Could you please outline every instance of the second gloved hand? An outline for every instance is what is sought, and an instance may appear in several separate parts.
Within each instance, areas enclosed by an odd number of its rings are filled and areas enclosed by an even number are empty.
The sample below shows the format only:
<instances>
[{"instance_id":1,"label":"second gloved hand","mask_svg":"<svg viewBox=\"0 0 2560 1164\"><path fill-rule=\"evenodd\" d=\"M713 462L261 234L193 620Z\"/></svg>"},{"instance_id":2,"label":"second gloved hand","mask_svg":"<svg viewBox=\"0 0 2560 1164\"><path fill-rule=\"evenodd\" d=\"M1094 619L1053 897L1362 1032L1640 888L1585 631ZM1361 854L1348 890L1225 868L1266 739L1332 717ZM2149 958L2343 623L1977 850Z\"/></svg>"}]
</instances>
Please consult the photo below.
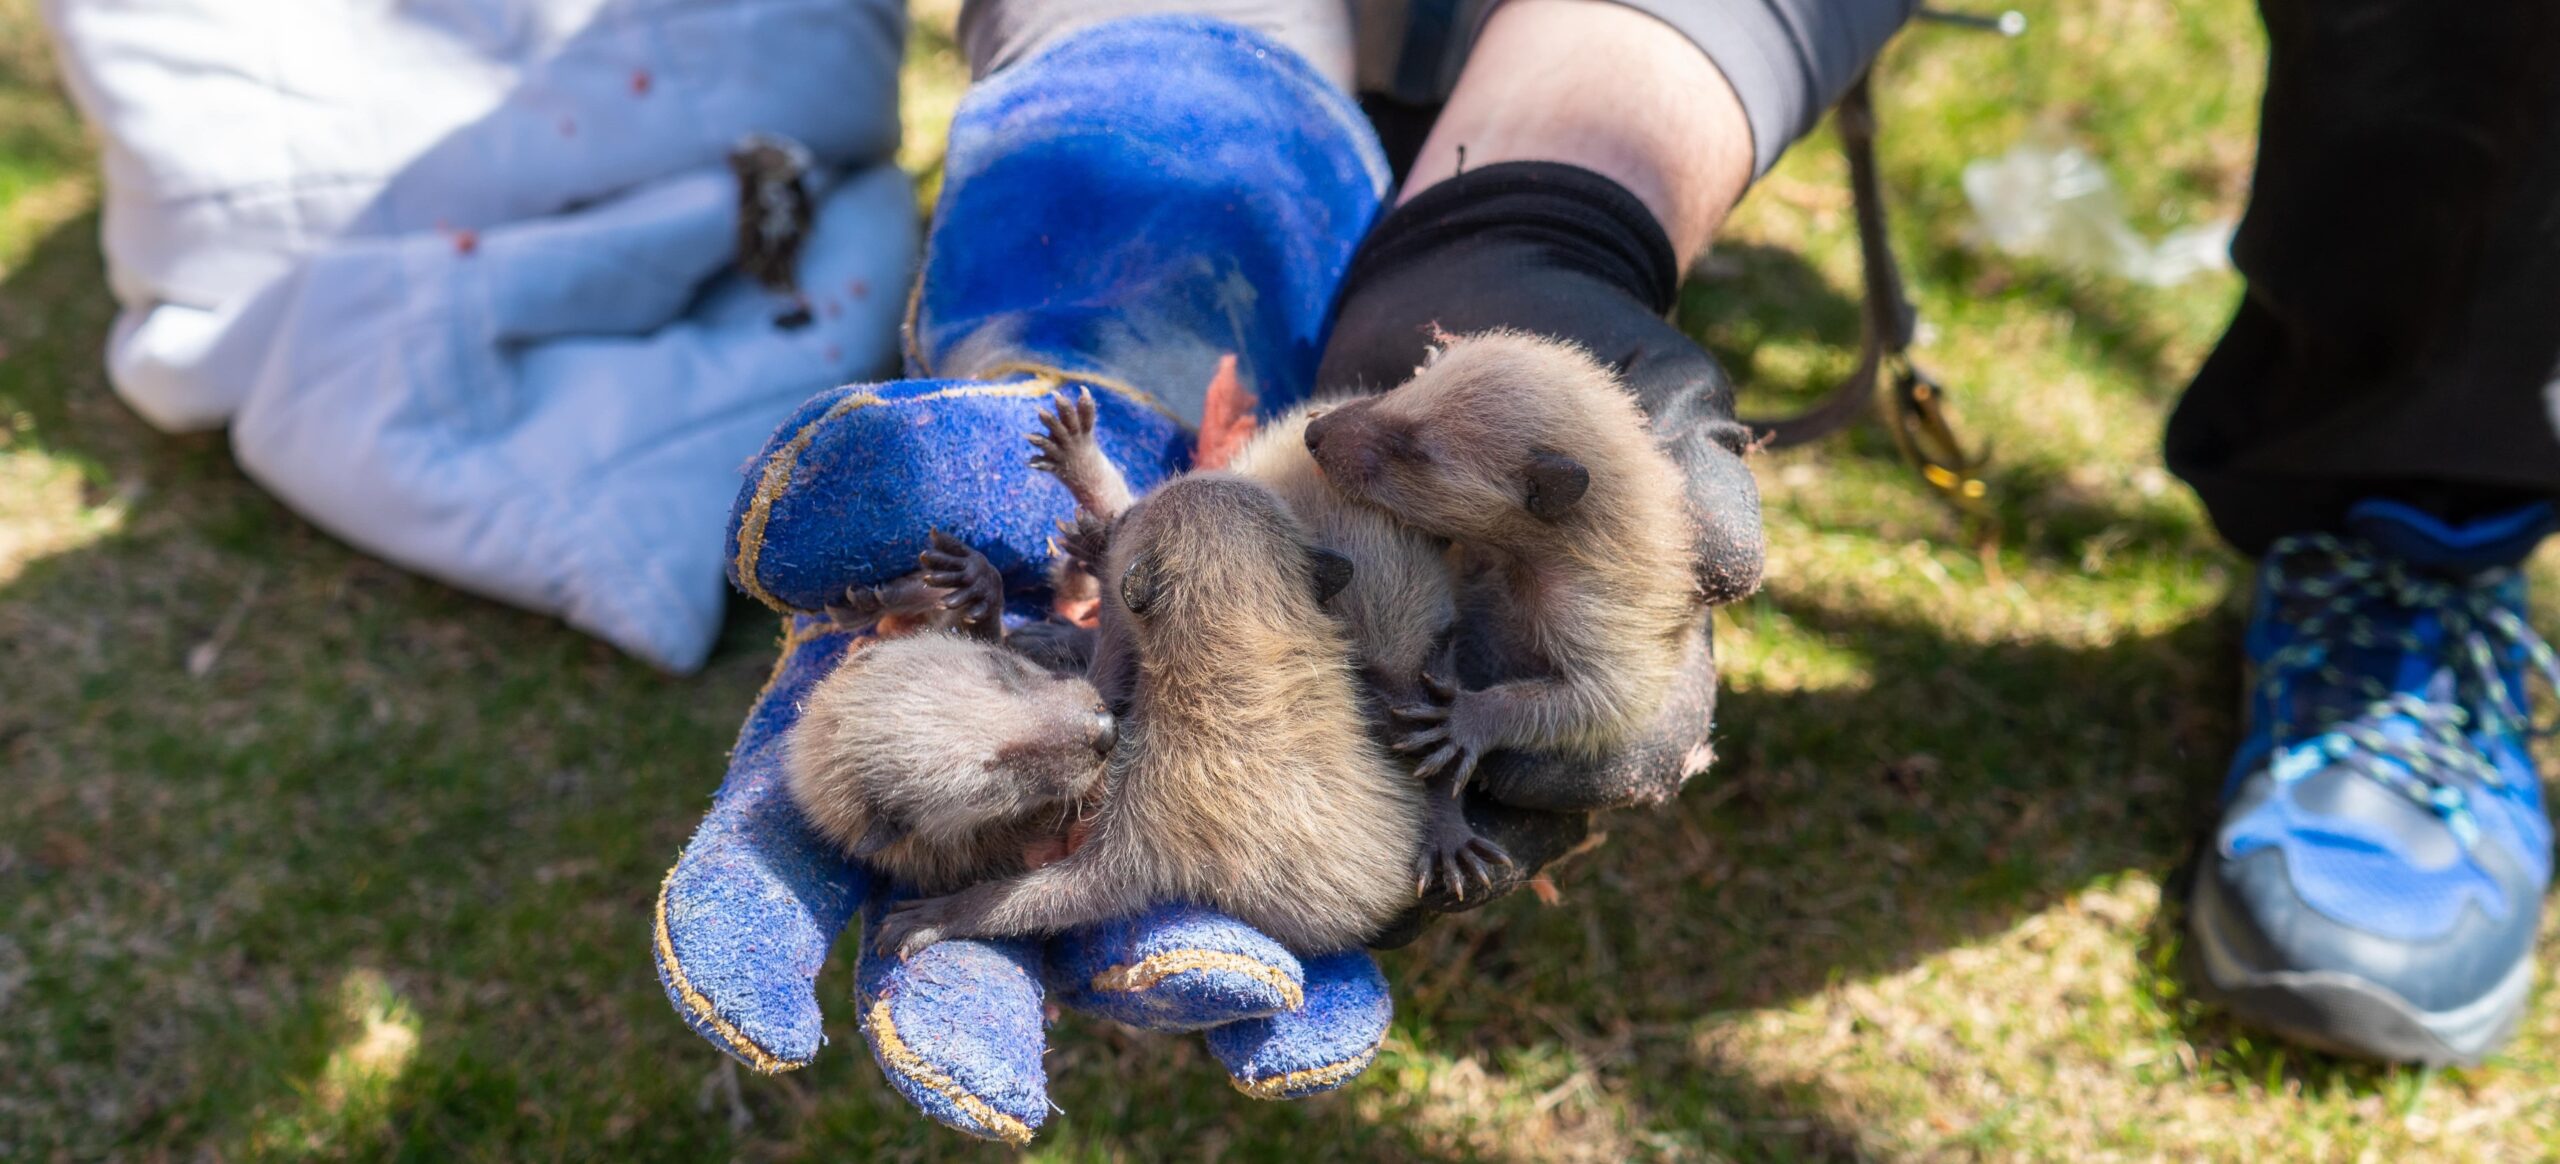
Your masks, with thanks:
<instances>
[{"instance_id":1,"label":"second gloved hand","mask_svg":"<svg viewBox=\"0 0 2560 1164\"><path fill-rule=\"evenodd\" d=\"M1664 318L1677 292L1679 263L1664 232L1634 194L1593 171L1555 163L1504 163L1464 172L1423 191L1381 219L1348 271L1318 383L1323 392L1382 391L1410 379L1438 335L1509 329L1570 341L1617 369L1645 412L1655 436L1680 467L1696 529L1696 576L1709 604L1745 597L1759 585L1763 548L1756 484L1743 460L1752 437L1734 418L1734 388L1711 356ZM1582 835L1579 812L1666 800L1707 763L1716 671L1706 618L1701 618L1670 694L1654 722L1607 764L1573 764L1517 752L1494 752L1476 772L1469 816L1522 860L1522 876L1563 850L1562 844L1515 843L1511 834L1526 826L1558 841ZM1460 675L1474 686L1502 677ZM1482 898L1436 905L1471 908Z\"/></svg>"}]
</instances>

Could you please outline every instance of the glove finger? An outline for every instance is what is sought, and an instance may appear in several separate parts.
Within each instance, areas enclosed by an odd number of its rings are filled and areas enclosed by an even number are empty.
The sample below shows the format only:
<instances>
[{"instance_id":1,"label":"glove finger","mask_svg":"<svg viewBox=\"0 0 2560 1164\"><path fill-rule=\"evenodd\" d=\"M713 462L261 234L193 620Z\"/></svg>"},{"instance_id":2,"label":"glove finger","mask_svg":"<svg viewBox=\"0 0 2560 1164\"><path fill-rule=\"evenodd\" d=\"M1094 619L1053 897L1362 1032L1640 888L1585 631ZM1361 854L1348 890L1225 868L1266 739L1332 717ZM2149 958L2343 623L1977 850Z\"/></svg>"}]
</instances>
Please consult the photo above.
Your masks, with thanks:
<instances>
[{"instance_id":1,"label":"glove finger","mask_svg":"<svg viewBox=\"0 0 2560 1164\"><path fill-rule=\"evenodd\" d=\"M801 619L792 628L773 680L751 709L732 753L732 764L711 809L663 884L655 913L654 954L659 977L679 1015L698 1033L752 1068L770 1073L805 1065L824 1039L814 982L831 946L870 891L869 877L810 831L785 789L781 746L806 691L842 658L852 639L817 620Z\"/></svg>"},{"instance_id":2,"label":"glove finger","mask_svg":"<svg viewBox=\"0 0 2560 1164\"><path fill-rule=\"evenodd\" d=\"M1209 1029L1203 1037L1212 1053L1225 1066L1238 1089L1260 1099L1295 1099L1337 1089L1364 1071L1374 1059L1393 1015L1391 995L1383 973L1367 950L1353 949L1304 959L1306 983L1304 1005L1268 1017L1243 1020Z\"/></svg>"},{"instance_id":3,"label":"glove finger","mask_svg":"<svg viewBox=\"0 0 2560 1164\"><path fill-rule=\"evenodd\" d=\"M1299 959L1262 932L1221 912L1179 903L1155 906L1135 916L1070 931L1049 943L1047 979L1059 1003L1134 1027L1166 1031L1193 1030L1294 1009L1303 1003L1306 978Z\"/></svg>"},{"instance_id":4,"label":"glove finger","mask_svg":"<svg viewBox=\"0 0 2560 1164\"><path fill-rule=\"evenodd\" d=\"M1050 1110L1042 1059L1045 1048L1044 1005L1039 979L1040 945L1036 940L946 940L929 945L904 962L868 938L891 901L879 900L865 911L866 939L856 972L862 1032L891 1087L930 1118L969 1135L1020 1146L1028 1144Z\"/></svg>"},{"instance_id":5,"label":"glove finger","mask_svg":"<svg viewBox=\"0 0 2560 1164\"><path fill-rule=\"evenodd\" d=\"M1042 585L1055 523L1075 508L1063 485L1030 467L1019 446L1048 390L1045 381L1027 378L1001 381L915 380L850 385L819 393L788 418L750 465L734 511L727 549L732 579L740 589L776 608L811 610L853 585L875 585L910 571L930 529L938 529L979 550L1015 589ZM1103 396L1100 444L1141 492L1180 468L1189 439L1171 419L1136 400Z\"/></svg>"}]
</instances>

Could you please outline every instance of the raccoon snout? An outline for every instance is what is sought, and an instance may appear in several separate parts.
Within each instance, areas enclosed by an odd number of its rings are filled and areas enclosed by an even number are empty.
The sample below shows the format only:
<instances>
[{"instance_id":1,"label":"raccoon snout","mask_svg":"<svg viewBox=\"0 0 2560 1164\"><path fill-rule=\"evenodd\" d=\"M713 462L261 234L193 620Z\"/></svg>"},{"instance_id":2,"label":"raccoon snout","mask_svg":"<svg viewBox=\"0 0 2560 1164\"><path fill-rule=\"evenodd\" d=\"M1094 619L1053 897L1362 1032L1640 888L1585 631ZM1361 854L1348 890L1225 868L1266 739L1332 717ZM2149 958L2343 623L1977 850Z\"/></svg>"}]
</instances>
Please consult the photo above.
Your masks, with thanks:
<instances>
[{"instance_id":1,"label":"raccoon snout","mask_svg":"<svg viewBox=\"0 0 2560 1164\"><path fill-rule=\"evenodd\" d=\"M1336 423L1339 414L1330 413L1310 419L1305 429L1305 443L1310 455L1316 462L1319 474L1339 486L1346 484L1345 475L1352 475L1364 480L1377 472L1377 459L1369 441L1356 429L1345 435Z\"/></svg>"},{"instance_id":2,"label":"raccoon snout","mask_svg":"<svg viewBox=\"0 0 2560 1164\"><path fill-rule=\"evenodd\" d=\"M1088 742L1097 757L1108 758L1116 746L1119 736L1116 718L1106 709L1096 708L1087 731Z\"/></svg>"}]
</instances>

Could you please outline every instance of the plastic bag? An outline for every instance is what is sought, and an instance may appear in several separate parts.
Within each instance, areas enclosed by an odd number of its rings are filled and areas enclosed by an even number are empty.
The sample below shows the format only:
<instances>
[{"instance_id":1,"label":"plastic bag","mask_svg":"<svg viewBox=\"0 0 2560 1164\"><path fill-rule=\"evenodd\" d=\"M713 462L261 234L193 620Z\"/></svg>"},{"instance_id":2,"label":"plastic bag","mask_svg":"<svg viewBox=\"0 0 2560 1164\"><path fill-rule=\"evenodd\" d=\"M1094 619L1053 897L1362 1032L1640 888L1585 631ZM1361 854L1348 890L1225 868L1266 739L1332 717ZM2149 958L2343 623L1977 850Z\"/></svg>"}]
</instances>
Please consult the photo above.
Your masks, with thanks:
<instances>
[{"instance_id":1,"label":"plastic bag","mask_svg":"<svg viewBox=\"0 0 2560 1164\"><path fill-rule=\"evenodd\" d=\"M2180 229L2155 241L2144 238L2128 224L2117 193L2103 165L2075 145L2031 138L1999 157L1972 161L1963 169L1961 181L1981 238L2008 254L2041 256L2071 268L2107 272L2154 287L2171 287L2203 272L2226 269L2233 223L2226 220Z\"/></svg>"}]
</instances>

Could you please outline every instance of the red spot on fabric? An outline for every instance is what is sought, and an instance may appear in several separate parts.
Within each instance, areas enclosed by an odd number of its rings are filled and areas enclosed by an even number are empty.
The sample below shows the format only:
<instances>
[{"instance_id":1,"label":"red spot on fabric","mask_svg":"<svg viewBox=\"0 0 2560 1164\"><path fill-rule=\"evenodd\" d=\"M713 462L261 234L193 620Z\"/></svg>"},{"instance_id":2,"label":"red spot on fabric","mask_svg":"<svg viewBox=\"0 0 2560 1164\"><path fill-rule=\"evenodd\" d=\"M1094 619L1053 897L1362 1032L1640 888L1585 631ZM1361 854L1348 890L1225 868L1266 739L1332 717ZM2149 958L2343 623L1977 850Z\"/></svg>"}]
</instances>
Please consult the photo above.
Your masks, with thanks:
<instances>
[{"instance_id":1,"label":"red spot on fabric","mask_svg":"<svg viewBox=\"0 0 2560 1164\"><path fill-rule=\"evenodd\" d=\"M1193 460L1197 469L1222 469L1251 437L1256 424L1257 396L1243 386L1237 371L1237 357L1232 353L1223 355L1208 387L1203 406L1203 418Z\"/></svg>"},{"instance_id":2,"label":"red spot on fabric","mask_svg":"<svg viewBox=\"0 0 2560 1164\"><path fill-rule=\"evenodd\" d=\"M822 313L824 317L831 320L840 318L843 312L841 304L835 300L830 298L822 302Z\"/></svg>"},{"instance_id":3,"label":"red spot on fabric","mask_svg":"<svg viewBox=\"0 0 2560 1164\"><path fill-rule=\"evenodd\" d=\"M836 363L842 361L842 353L839 346L831 344L826 347L824 354L827 361L831 363Z\"/></svg>"},{"instance_id":4,"label":"red spot on fabric","mask_svg":"<svg viewBox=\"0 0 2560 1164\"><path fill-rule=\"evenodd\" d=\"M452 247L457 254L467 256L476 253L478 238L476 230L463 228L451 231Z\"/></svg>"},{"instance_id":5,"label":"red spot on fabric","mask_svg":"<svg viewBox=\"0 0 2560 1164\"><path fill-rule=\"evenodd\" d=\"M574 137L578 131L577 123L573 118L563 117L558 121L558 131L562 137Z\"/></svg>"},{"instance_id":6,"label":"red spot on fabric","mask_svg":"<svg viewBox=\"0 0 2560 1164\"><path fill-rule=\"evenodd\" d=\"M654 79L652 74L647 68L635 68L631 74L629 83L631 91L635 96L648 96L653 87Z\"/></svg>"},{"instance_id":7,"label":"red spot on fabric","mask_svg":"<svg viewBox=\"0 0 2560 1164\"><path fill-rule=\"evenodd\" d=\"M870 287L867 280L855 279L848 284L848 290L851 296L858 300L867 299L870 292Z\"/></svg>"}]
</instances>

